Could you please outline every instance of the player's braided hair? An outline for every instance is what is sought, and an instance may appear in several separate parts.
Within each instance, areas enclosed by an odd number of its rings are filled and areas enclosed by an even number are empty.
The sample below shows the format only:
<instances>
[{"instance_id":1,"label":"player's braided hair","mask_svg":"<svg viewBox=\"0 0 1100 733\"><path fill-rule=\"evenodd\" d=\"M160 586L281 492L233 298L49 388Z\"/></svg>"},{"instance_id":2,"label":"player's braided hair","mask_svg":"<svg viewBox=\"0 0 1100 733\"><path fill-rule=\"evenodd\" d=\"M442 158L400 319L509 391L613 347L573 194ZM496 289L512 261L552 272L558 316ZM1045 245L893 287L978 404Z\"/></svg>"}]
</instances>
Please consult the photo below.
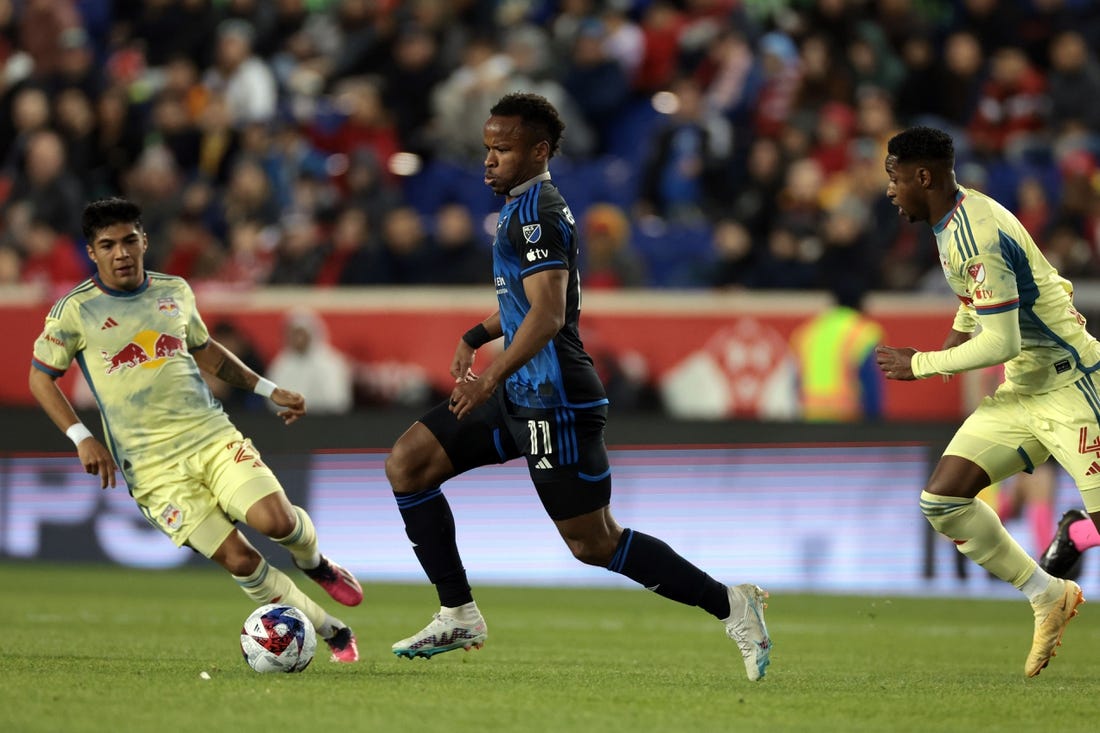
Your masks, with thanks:
<instances>
[{"instance_id":1,"label":"player's braided hair","mask_svg":"<svg viewBox=\"0 0 1100 733\"><path fill-rule=\"evenodd\" d=\"M887 151L889 155L893 156L900 162L937 162L954 165L954 144L950 135L940 130L924 126L916 126L898 133L889 140Z\"/></svg>"},{"instance_id":2,"label":"player's braided hair","mask_svg":"<svg viewBox=\"0 0 1100 733\"><path fill-rule=\"evenodd\" d=\"M532 134L533 142L548 141L550 158L554 156L559 150L565 125L555 107L543 96L531 93L512 93L504 96L490 109L490 115L507 117L512 116L520 117L524 126Z\"/></svg>"},{"instance_id":3,"label":"player's braided hair","mask_svg":"<svg viewBox=\"0 0 1100 733\"><path fill-rule=\"evenodd\" d=\"M136 204L126 199L118 197L113 197L96 200L86 205L82 213L82 219L81 223L83 236L88 243L92 242L98 233L103 229L119 223L136 224L138 228L144 230L141 219L142 213L140 207Z\"/></svg>"}]
</instances>

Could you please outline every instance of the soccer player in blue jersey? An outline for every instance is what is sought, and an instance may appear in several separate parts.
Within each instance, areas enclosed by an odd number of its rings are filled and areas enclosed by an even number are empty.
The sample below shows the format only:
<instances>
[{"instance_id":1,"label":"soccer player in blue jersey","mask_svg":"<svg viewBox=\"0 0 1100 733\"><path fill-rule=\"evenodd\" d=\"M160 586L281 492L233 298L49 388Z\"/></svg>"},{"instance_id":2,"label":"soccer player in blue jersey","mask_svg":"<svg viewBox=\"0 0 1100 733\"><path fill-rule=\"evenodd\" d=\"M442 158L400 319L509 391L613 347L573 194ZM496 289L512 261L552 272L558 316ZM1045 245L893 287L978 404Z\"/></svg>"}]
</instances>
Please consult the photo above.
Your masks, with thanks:
<instances>
[{"instance_id":1,"label":"soccer player in blue jersey","mask_svg":"<svg viewBox=\"0 0 1100 733\"><path fill-rule=\"evenodd\" d=\"M921 494L920 507L933 528L953 540L960 551L1000 579L1011 583L1028 597L1034 610L1034 638L1025 665L1026 676L1035 676L1050 663L1067 625L1084 599L1077 583L1052 577L1010 536L989 504L974 498L982 489L1022 471L1029 471L1052 455L1074 478L1092 519L1100 522L1100 400L1094 375L1100 363L1100 343L1086 331L1085 320L1072 305L1072 284L1058 275L1015 216L989 197L958 185L954 173L954 146L950 135L932 128L915 126L889 140L885 165L888 195L903 217L932 225L946 281L961 302L942 350L919 352L912 348L878 347L875 358L888 379L911 380L1004 364L1005 380L992 396L985 398L957 430Z\"/></svg>"},{"instance_id":2,"label":"soccer player in blue jersey","mask_svg":"<svg viewBox=\"0 0 1100 733\"><path fill-rule=\"evenodd\" d=\"M417 557L437 591L441 607L427 627L393 645L395 655L428 657L458 648L481 648L488 628L474 600L457 546L453 516L440 485L448 479L473 468L524 456L540 500L574 557L585 563L608 568L671 600L702 608L725 623L727 634L739 646L750 681L764 677L771 646L763 618L766 593L753 583L727 586L709 576L656 538L618 525L610 513L611 471L603 436L609 401L578 335L580 304L577 231L573 215L551 178L547 162L558 150L564 126L555 108L540 95L508 94L494 105L484 126L485 184L505 198L493 244L493 277L499 310L461 336L450 368L456 382L449 400L429 411L399 438L386 462L386 472ZM477 348L503 335L505 348L479 376L472 369Z\"/></svg>"},{"instance_id":3,"label":"soccer player in blue jersey","mask_svg":"<svg viewBox=\"0 0 1100 733\"><path fill-rule=\"evenodd\" d=\"M225 567L251 600L261 605L279 600L302 610L331 649L333 662L355 662L358 658L356 639L349 626L329 614L259 553L233 523L242 522L284 546L301 569L342 605L358 605L364 596L355 576L319 553L316 530L306 511L290 503L283 489L252 443L241 435L207 387L200 370L238 387L255 391L282 408L278 414L288 425L306 413L304 397L257 375L209 334L197 309L194 294L183 278L145 271L143 258L148 246L138 206L124 199L106 199L90 203L83 212L82 226L96 274L60 299L47 315L44 330L35 342L28 386L49 417L73 442L86 471L99 477L102 488L115 487L119 468L142 514L179 546L187 546ZM56 382L75 359L97 399L105 438L104 445L81 422Z\"/></svg>"}]
</instances>

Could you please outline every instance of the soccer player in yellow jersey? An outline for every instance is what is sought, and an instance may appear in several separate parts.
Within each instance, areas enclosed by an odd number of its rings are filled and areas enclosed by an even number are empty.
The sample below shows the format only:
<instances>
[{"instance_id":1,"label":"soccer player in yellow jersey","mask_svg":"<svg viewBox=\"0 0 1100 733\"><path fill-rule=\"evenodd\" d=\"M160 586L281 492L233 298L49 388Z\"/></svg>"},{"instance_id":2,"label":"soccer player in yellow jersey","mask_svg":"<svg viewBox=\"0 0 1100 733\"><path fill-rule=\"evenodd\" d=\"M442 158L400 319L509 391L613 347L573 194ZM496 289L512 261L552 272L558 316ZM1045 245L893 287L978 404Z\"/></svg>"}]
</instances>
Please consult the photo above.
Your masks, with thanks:
<instances>
[{"instance_id":1,"label":"soccer player in yellow jersey","mask_svg":"<svg viewBox=\"0 0 1100 733\"><path fill-rule=\"evenodd\" d=\"M331 649L333 662L355 662L358 658L356 640L349 626L327 613L285 574L269 564L233 524L241 521L287 548L297 566L343 605L358 605L364 594L353 575L320 554L316 532L307 512L291 504L278 481L249 440L240 434L204 383L200 369L240 388L251 389L282 407L278 414L288 425L306 413L304 397L257 375L210 336L197 310L193 292L182 278L145 271L143 259L148 246L139 208L128 200L113 198L91 202L82 213L83 234L97 273L61 298L47 315L43 332L35 342L28 386L49 417L73 441L86 472L100 476L101 488L115 487L119 468L141 512L179 546L186 545L224 567L257 605L278 601L301 608ZM103 444L83 425L55 381L76 359L98 402L105 440Z\"/></svg>"},{"instance_id":2,"label":"soccer player in yellow jersey","mask_svg":"<svg viewBox=\"0 0 1100 733\"><path fill-rule=\"evenodd\" d=\"M886 346L876 348L876 360L887 379L912 380L1005 364L1005 380L992 396L984 398L954 435L920 497L921 508L933 528L953 540L960 551L999 578L1011 583L1030 599L1035 619L1033 643L1025 663L1025 674L1034 676L1047 666L1083 596L1076 582L1052 577L1037 564L1008 533L991 507L975 497L982 489L1054 457L1074 479L1093 519L1100 522L1100 470L1093 469L1100 457L1100 402L1093 374L1100 364L1100 343L1087 332L1084 319L1072 304L1072 285L1051 266L1016 217L990 197L957 185L954 172L954 146L950 135L932 128L915 126L890 139L885 164L888 196L910 222L923 221L932 225L945 278L961 302L942 350L925 352Z\"/></svg>"}]
</instances>

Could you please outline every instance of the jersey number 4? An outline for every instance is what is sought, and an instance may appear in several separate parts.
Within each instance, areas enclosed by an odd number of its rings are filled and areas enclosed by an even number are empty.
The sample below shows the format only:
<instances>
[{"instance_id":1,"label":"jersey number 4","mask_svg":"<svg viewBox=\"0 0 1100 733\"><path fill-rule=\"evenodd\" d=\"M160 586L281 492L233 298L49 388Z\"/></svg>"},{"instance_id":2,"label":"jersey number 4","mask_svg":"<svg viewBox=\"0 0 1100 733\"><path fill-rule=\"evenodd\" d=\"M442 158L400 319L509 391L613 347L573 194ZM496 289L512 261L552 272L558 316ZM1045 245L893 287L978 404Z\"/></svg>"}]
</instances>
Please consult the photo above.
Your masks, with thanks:
<instances>
[{"instance_id":1,"label":"jersey number 4","mask_svg":"<svg viewBox=\"0 0 1100 733\"><path fill-rule=\"evenodd\" d=\"M550 426L549 421L545 420L527 420L530 437L530 455L548 455L553 453Z\"/></svg>"}]
</instances>

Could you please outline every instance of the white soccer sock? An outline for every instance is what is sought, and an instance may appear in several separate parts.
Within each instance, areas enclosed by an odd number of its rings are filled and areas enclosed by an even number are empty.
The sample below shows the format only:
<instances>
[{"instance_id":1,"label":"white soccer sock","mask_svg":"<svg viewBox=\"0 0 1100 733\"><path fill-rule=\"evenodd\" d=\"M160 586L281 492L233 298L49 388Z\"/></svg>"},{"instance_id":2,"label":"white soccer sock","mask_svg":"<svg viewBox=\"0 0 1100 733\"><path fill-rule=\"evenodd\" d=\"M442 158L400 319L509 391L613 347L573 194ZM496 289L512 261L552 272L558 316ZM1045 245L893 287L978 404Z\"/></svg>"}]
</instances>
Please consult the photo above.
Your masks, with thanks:
<instances>
[{"instance_id":1,"label":"white soccer sock","mask_svg":"<svg viewBox=\"0 0 1100 733\"><path fill-rule=\"evenodd\" d=\"M447 616L461 622L475 622L482 616L477 606L476 602L472 601L459 607L447 607L441 606L440 611L440 615Z\"/></svg>"}]
</instances>

